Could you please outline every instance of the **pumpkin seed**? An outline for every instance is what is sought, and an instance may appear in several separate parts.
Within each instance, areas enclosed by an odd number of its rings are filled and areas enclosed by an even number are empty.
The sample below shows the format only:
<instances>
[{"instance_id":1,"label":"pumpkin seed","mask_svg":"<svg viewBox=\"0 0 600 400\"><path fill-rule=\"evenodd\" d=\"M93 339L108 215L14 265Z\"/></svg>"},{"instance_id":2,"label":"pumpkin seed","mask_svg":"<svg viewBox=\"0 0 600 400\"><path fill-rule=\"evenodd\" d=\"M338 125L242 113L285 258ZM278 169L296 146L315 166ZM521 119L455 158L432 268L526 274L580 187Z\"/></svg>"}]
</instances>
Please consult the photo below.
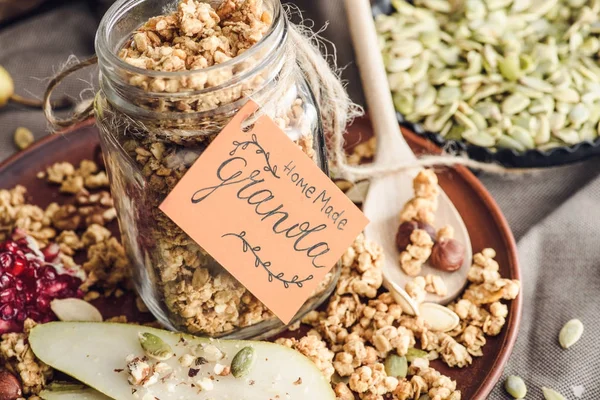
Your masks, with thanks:
<instances>
[{"instance_id":1,"label":"pumpkin seed","mask_svg":"<svg viewBox=\"0 0 600 400\"><path fill-rule=\"evenodd\" d=\"M535 145L534 141L528 130L522 127L518 126L513 126L508 132L510 136L522 144L525 148L530 149L534 149Z\"/></svg>"},{"instance_id":2,"label":"pumpkin seed","mask_svg":"<svg viewBox=\"0 0 600 400\"><path fill-rule=\"evenodd\" d=\"M563 2L556 0L471 0L464 2L449 2L445 0L415 0L414 6L402 1L394 0L395 14L375 17L396 109L410 121L420 123L428 130L439 132L445 137L493 147L506 147L516 149L547 148L597 138L600 122L600 70L595 58L600 48L600 24L590 10L596 10L599 0L590 4L584 0L570 0ZM458 126L450 125L453 119Z\"/></svg>"},{"instance_id":3,"label":"pumpkin seed","mask_svg":"<svg viewBox=\"0 0 600 400\"><path fill-rule=\"evenodd\" d=\"M234 357L231 364L231 371L232 375L236 378L240 378L245 376L249 373L251 368L255 361L256 357L256 352L254 348L250 346L248 346L241 349Z\"/></svg>"},{"instance_id":4,"label":"pumpkin seed","mask_svg":"<svg viewBox=\"0 0 600 400\"><path fill-rule=\"evenodd\" d=\"M536 90L547 93L551 93L554 91L554 87L551 84L540 79L532 76L526 76L521 78L520 78L519 82L525 86L529 87Z\"/></svg>"},{"instance_id":5,"label":"pumpkin seed","mask_svg":"<svg viewBox=\"0 0 600 400\"><path fill-rule=\"evenodd\" d=\"M561 129L555 132L553 132L555 136L562 140L564 142L568 144L577 144L580 140L579 141L579 136L576 130L572 129L570 129L564 128L566 129Z\"/></svg>"},{"instance_id":6,"label":"pumpkin seed","mask_svg":"<svg viewBox=\"0 0 600 400\"><path fill-rule=\"evenodd\" d=\"M23 150L31 145L35 140L32 132L28 129L24 127L19 127L15 130L14 137L14 141L17 147L21 150Z\"/></svg>"},{"instance_id":7,"label":"pumpkin seed","mask_svg":"<svg viewBox=\"0 0 600 400\"><path fill-rule=\"evenodd\" d=\"M502 105L502 113L509 115L513 115L518 113L526 109L532 101L527 97L519 93L514 93L505 99Z\"/></svg>"},{"instance_id":8,"label":"pumpkin seed","mask_svg":"<svg viewBox=\"0 0 600 400\"><path fill-rule=\"evenodd\" d=\"M553 95L554 95L555 99L561 102L568 103L577 103L581 100L580 99L579 93L575 90L570 88L565 88L567 89L562 89L555 91Z\"/></svg>"},{"instance_id":9,"label":"pumpkin seed","mask_svg":"<svg viewBox=\"0 0 600 400\"><path fill-rule=\"evenodd\" d=\"M79 298L67 298L63 299L55 299L50 302L50 307L54 313L55 313L59 320L69 322L102 322L103 319L101 314L98 309L91 304Z\"/></svg>"},{"instance_id":10,"label":"pumpkin seed","mask_svg":"<svg viewBox=\"0 0 600 400\"><path fill-rule=\"evenodd\" d=\"M438 92L437 98L436 100L437 104L443 105L447 105L459 100L462 91L458 88L452 87L442 87Z\"/></svg>"},{"instance_id":11,"label":"pumpkin seed","mask_svg":"<svg viewBox=\"0 0 600 400\"><path fill-rule=\"evenodd\" d=\"M526 149L524 145L516 140L506 135L502 135L496 142L496 146L500 148L506 148L515 150L521 152L525 151Z\"/></svg>"},{"instance_id":12,"label":"pumpkin seed","mask_svg":"<svg viewBox=\"0 0 600 400\"><path fill-rule=\"evenodd\" d=\"M476 131L478 129L477 128L473 121L468 118L470 117L468 117L460 111L457 111L454 115L455 120L461 125L465 127L468 130Z\"/></svg>"},{"instance_id":13,"label":"pumpkin seed","mask_svg":"<svg viewBox=\"0 0 600 400\"><path fill-rule=\"evenodd\" d=\"M147 332L139 333L139 341L142 348L147 356L154 359L162 361L170 359L174 354L170 345L165 342L159 337L151 333Z\"/></svg>"},{"instance_id":14,"label":"pumpkin seed","mask_svg":"<svg viewBox=\"0 0 600 400\"><path fill-rule=\"evenodd\" d=\"M580 126L584 123L589 119L590 113L588 109L585 105L581 104L576 104L571 110L569 114L569 118L574 126Z\"/></svg>"},{"instance_id":15,"label":"pumpkin seed","mask_svg":"<svg viewBox=\"0 0 600 400\"><path fill-rule=\"evenodd\" d=\"M426 351L414 348L409 348L405 357L407 361L412 363L415 359L420 358L426 358L428 354Z\"/></svg>"},{"instance_id":16,"label":"pumpkin seed","mask_svg":"<svg viewBox=\"0 0 600 400\"><path fill-rule=\"evenodd\" d=\"M515 399L524 399L527 393L527 389L525 383L521 377L512 375L507 377L505 381L505 390Z\"/></svg>"},{"instance_id":17,"label":"pumpkin seed","mask_svg":"<svg viewBox=\"0 0 600 400\"><path fill-rule=\"evenodd\" d=\"M561 394L552 389L546 387L542 387L542 389L543 395L545 400L566 400L566 398Z\"/></svg>"},{"instance_id":18,"label":"pumpkin seed","mask_svg":"<svg viewBox=\"0 0 600 400\"><path fill-rule=\"evenodd\" d=\"M408 70L412 66L414 62L412 58L399 57L397 58L389 58L386 62L386 68L388 72L399 72Z\"/></svg>"},{"instance_id":19,"label":"pumpkin seed","mask_svg":"<svg viewBox=\"0 0 600 400\"><path fill-rule=\"evenodd\" d=\"M512 81L517 81L522 75L523 77L523 72L520 67L520 62L518 54L510 54L501 59L498 63L498 67L500 72L507 80Z\"/></svg>"},{"instance_id":20,"label":"pumpkin seed","mask_svg":"<svg viewBox=\"0 0 600 400\"><path fill-rule=\"evenodd\" d=\"M545 115L540 115L538 118L538 128L534 137L534 141L536 145L547 143L550 139L551 135L550 124L548 117Z\"/></svg>"},{"instance_id":21,"label":"pumpkin seed","mask_svg":"<svg viewBox=\"0 0 600 400\"><path fill-rule=\"evenodd\" d=\"M559 342L562 347L566 349L576 343L581 337L583 333L584 328L582 322L577 319L572 319L565 324L562 328L559 335Z\"/></svg>"},{"instance_id":22,"label":"pumpkin seed","mask_svg":"<svg viewBox=\"0 0 600 400\"><path fill-rule=\"evenodd\" d=\"M412 113L414 109L414 99L412 95L407 92L398 92L393 94L393 98L394 104L397 110L401 113L405 115Z\"/></svg>"},{"instance_id":23,"label":"pumpkin seed","mask_svg":"<svg viewBox=\"0 0 600 400\"><path fill-rule=\"evenodd\" d=\"M405 378L407 375L408 367L408 363L406 357L393 354L389 354L386 358L384 364L385 370L387 375L392 377L399 378Z\"/></svg>"}]
</instances>

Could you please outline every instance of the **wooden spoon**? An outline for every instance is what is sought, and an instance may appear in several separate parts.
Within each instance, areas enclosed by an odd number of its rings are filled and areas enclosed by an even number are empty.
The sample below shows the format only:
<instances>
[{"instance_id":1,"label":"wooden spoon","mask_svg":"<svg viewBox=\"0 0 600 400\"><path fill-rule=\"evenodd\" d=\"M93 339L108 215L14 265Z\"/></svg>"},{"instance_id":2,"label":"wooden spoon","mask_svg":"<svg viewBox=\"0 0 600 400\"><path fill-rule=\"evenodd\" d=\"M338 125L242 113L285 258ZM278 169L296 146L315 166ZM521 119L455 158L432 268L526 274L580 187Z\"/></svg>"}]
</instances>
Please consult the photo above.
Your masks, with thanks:
<instances>
[{"instance_id":1,"label":"wooden spoon","mask_svg":"<svg viewBox=\"0 0 600 400\"><path fill-rule=\"evenodd\" d=\"M352 39L370 116L377 139L377 149L375 161L378 165L392 165L401 161L407 162L416 161L416 157L412 152L402 136L396 115L373 19L369 0L345 0ZM412 183L418 169L372 179L363 208L370 222L365 231L365 235L383 246L385 258L385 262L383 266L384 286L393 293L397 301L406 313L413 315L419 315L419 307L404 289L405 285L413 279L401 270L398 259L399 253L395 245L395 235L400 223L398 216L404 204L414 196ZM447 296L427 295L426 301L441 304L447 304L458 296L465 287L467 274L472 261L472 251L470 239L463 220L446 194L442 191L439 198L439 207L436 213L435 229L450 224L455 230L455 239L465 245L465 258L462 266L458 271L451 273L441 271L433 268L429 265L424 265L421 275L434 274L442 277L448 288Z\"/></svg>"}]
</instances>

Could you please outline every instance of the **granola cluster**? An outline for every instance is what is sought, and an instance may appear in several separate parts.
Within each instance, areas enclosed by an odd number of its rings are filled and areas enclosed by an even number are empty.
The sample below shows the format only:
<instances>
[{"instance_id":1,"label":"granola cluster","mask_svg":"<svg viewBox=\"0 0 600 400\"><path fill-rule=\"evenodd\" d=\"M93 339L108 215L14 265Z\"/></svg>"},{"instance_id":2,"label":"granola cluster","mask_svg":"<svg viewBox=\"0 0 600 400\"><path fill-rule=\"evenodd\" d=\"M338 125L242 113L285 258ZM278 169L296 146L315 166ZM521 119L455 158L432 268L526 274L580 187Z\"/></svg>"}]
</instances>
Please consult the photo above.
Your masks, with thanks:
<instances>
[{"instance_id":1,"label":"granola cluster","mask_svg":"<svg viewBox=\"0 0 600 400\"><path fill-rule=\"evenodd\" d=\"M131 40L117 54L127 63L135 67L148 70L168 72L189 71L189 75L181 77L152 77L142 74L130 74L127 80L129 84L147 92L172 94L182 92L200 91L210 88L216 88L238 75L246 74L258 64L263 54L245 58L244 62L233 66L226 66L217 70L207 68L227 62L241 55L260 41L267 32L272 22L272 14L264 8L262 0L225 0L215 9L210 3L197 0L181 0L173 13L152 17L132 34ZM219 105L233 102L243 97L258 87L264 86L268 73L253 73L251 77L247 77L225 89L209 93L190 95L189 99L176 96L149 101L142 106L180 112L201 111L212 109Z\"/></svg>"},{"instance_id":2,"label":"granola cluster","mask_svg":"<svg viewBox=\"0 0 600 400\"><path fill-rule=\"evenodd\" d=\"M278 339L279 343L295 348L315 361L324 374L329 379L339 400L350 400L356 398L372 400L392 399L399 400L418 399L425 394L435 400L460 400L461 394L456 382L430 366L429 360L439 359L449 366L461 368L470 365L474 357L482 356L487 336L499 335L508 313L508 306L499 300L512 300L519 294L519 281L503 279L489 271L498 271L498 264L493 258L495 254L492 249L486 249L474 256L474 263L470 270L470 284L464 296L448 307L460 316L460 326L446 333L431 330L421 318L403 314L391 293L382 290L380 276L383 257L381 247L360 235L342 257L343 270L335 292L324 311L311 311L301 322L311 328L301 339ZM403 356L410 360L407 376L388 376L383 363L390 355ZM423 297L426 291L443 291L444 287L438 276L416 277L413 282L414 290L421 292ZM305 341L301 350L297 344ZM331 376L330 364L335 371ZM324 344L330 352L325 351Z\"/></svg>"},{"instance_id":3,"label":"granola cluster","mask_svg":"<svg viewBox=\"0 0 600 400\"><path fill-rule=\"evenodd\" d=\"M358 165L365 162L372 160L374 158L376 150L376 137L373 137L368 140L358 144L353 148L351 153L347 156L347 160L348 164L353 165Z\"/></svg>"},{"instance_id":4,"label":"granola cluster","mask_svg":"<svg viewBox=\"0 0 600 400\"><path fill-rule=\"evenodd\" d=\"M407 284L405 290L418 302L424 301L426 292L441 296L445 296L447 292L445 285L441 277L434 275L420 276L423 265L428 261L433 268L448 272L452 272L461 268L464 261L465 251L463 244L454 239L454 228L448 225L443 226L436 231L433 225L435 221L435 213L438 207L438 199L440 192L437 176L433 170L426 169L420 171L413 180L414 197L405 204L400 214L400 225L396 234L396 246L399 252L399 263L402 270L406 275L417 278Z\"/></svg>"},{"instance_id":5,"label":"granola cluster","mask_svg":"<svg viewBox=\"0 0 600 400\"><path fill-rule=\"evenodd\" d=\"M53 369L36 358L28 343L27 339L30 331L36 324L33 320L27 319L24 324L24 333L11 333L3 334L0 343L0 360L5 368L19 378L22 386L22 390L25 395L37 395L52 378L53 374Z\"/></svg>"},{"instance_id":6,"label":"granola cluster","mask_svg":"<svg viewBox=\"0 0 600 400\"><path fill-rule=\"evenodd\" d=\"M400 223L415 221L430 225L434 224L435 216L435 212L438 206L438 198L440 191L437 177L434 171L429 169L425 169L420 171L413 181L414 197L405 204L400 214ZM430 257L434 243L429 233L423 229L415 229L410 235L410 244L400 253L399 260L402 269L408 276L416 276L420 274L422 266L427 260Z\"/></svg>"}]
</instances>

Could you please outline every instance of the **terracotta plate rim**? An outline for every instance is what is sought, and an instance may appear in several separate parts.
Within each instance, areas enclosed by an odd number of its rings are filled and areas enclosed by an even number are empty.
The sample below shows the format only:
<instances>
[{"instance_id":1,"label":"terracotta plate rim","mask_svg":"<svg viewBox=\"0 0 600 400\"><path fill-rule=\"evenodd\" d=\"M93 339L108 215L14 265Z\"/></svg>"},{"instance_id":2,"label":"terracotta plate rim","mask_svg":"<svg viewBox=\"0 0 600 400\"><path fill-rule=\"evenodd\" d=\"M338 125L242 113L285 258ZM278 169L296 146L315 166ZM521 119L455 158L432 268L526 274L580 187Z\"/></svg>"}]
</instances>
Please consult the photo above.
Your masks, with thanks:
<instances>
[{"instance_id":1,"label":"terracotta plate rim","mask_svg":"<svg viewBox=\"0 0 600 400\"><path fill-rule=\"evenodd\" d=\"M513 279L521 280L521 276L516 243L508 224L496 202L478 179L468 168L461 166L454 166L453 168L472 188L482 200L497 226L505 245L508 250L509 268ZM490 371L471 400L485 400L491 392L501 377L505 366L509 359L515 344L520 325L523 305L523 294L521 293L513 302L513 306L506 327L507 331L505 340L498 355L495 359ZM94 125L94 119L89 119L75 126L57 133L50 134L37 141L25 150L15 153L0 163L0 175L13 163L20 159L28 156L30 152L36 151L52 141L61 139L65 135L71 134L78 129ZM430 153L437 154L441 153L441 149L425 138L404 128L403 133L408 141L412 142Z\"/></svg>"},{"instance_id":2,"label":"terracotta plate rim","mask_svg":"<svg viewBox=\"0 0 600 400\"><path fill-rule=\"evenodd\" d=\"M508 252L510 268L512 278L521 281L522 277L519 264L517 246L513 235L507 221L496 202L478 178L467 168L463 166L454 166L453 168L473 189L479 195L498 227ZM513 302L517 304L511 312L507 325L506 339L498 356L495 360L490 372L474 396L473 400L486 400L489 395L502 376L504 368L510 357L515 345L521 321L523 302L523 296L522 291ZM407 129L402 128L403 135L410 141L434 154L441 154L443 150L423 137Z\"/></svg>"}]
</instances>

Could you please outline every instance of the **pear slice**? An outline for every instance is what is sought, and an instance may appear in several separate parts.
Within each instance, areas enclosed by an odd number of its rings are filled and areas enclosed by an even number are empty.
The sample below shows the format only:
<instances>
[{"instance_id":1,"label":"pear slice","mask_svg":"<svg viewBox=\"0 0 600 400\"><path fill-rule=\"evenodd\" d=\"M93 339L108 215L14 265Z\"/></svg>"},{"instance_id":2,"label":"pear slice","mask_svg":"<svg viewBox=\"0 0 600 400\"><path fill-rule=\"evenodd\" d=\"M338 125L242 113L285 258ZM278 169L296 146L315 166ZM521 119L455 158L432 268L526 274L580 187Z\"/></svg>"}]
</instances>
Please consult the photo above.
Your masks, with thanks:
<instances>
[{"instance_id":1,"label":"pear slice","mask_svg":"<svg viewBox=\"0 0 600 400\"><path fill-rule=\"evenodd\" d=\"M93 389L81 384L65 382L53 382L45 388L39 395L43 400L110 400L110 398Z\"/></svg>"},{"instance_id":2,"label":"pear slice","mask_svg":"<svg viewBox=\"0 0 600 400\"><path fill-rule=\"evenodd\" d=\"M111 398L119 400L143 400L157 398L161 400L206 400L210 399L229 400L262 400L272 398L295 400L335 400L335 395L330 385L313 362L294 350L269 342L221 340L202 338L137 325L87 322L53 322L35 326L30 333L29 342L34 353L42 361L84 383ZM173 350L174 356L160 362L168 364L172 371L163 375L152 384L145 386L133 386L128 382L127 357L141 357L145 355L140 343L140 336L153 335L153 343L158 342ZM248 347L253 349L253 357L244 357L243 374L221 376L217 373L230 366L237 353ZM148 356L147 364L155 365L158 361ZM195 360L190 367L190 359ZM57 397L48 400L62 399Z\"/></svg>"}]
</instances>

